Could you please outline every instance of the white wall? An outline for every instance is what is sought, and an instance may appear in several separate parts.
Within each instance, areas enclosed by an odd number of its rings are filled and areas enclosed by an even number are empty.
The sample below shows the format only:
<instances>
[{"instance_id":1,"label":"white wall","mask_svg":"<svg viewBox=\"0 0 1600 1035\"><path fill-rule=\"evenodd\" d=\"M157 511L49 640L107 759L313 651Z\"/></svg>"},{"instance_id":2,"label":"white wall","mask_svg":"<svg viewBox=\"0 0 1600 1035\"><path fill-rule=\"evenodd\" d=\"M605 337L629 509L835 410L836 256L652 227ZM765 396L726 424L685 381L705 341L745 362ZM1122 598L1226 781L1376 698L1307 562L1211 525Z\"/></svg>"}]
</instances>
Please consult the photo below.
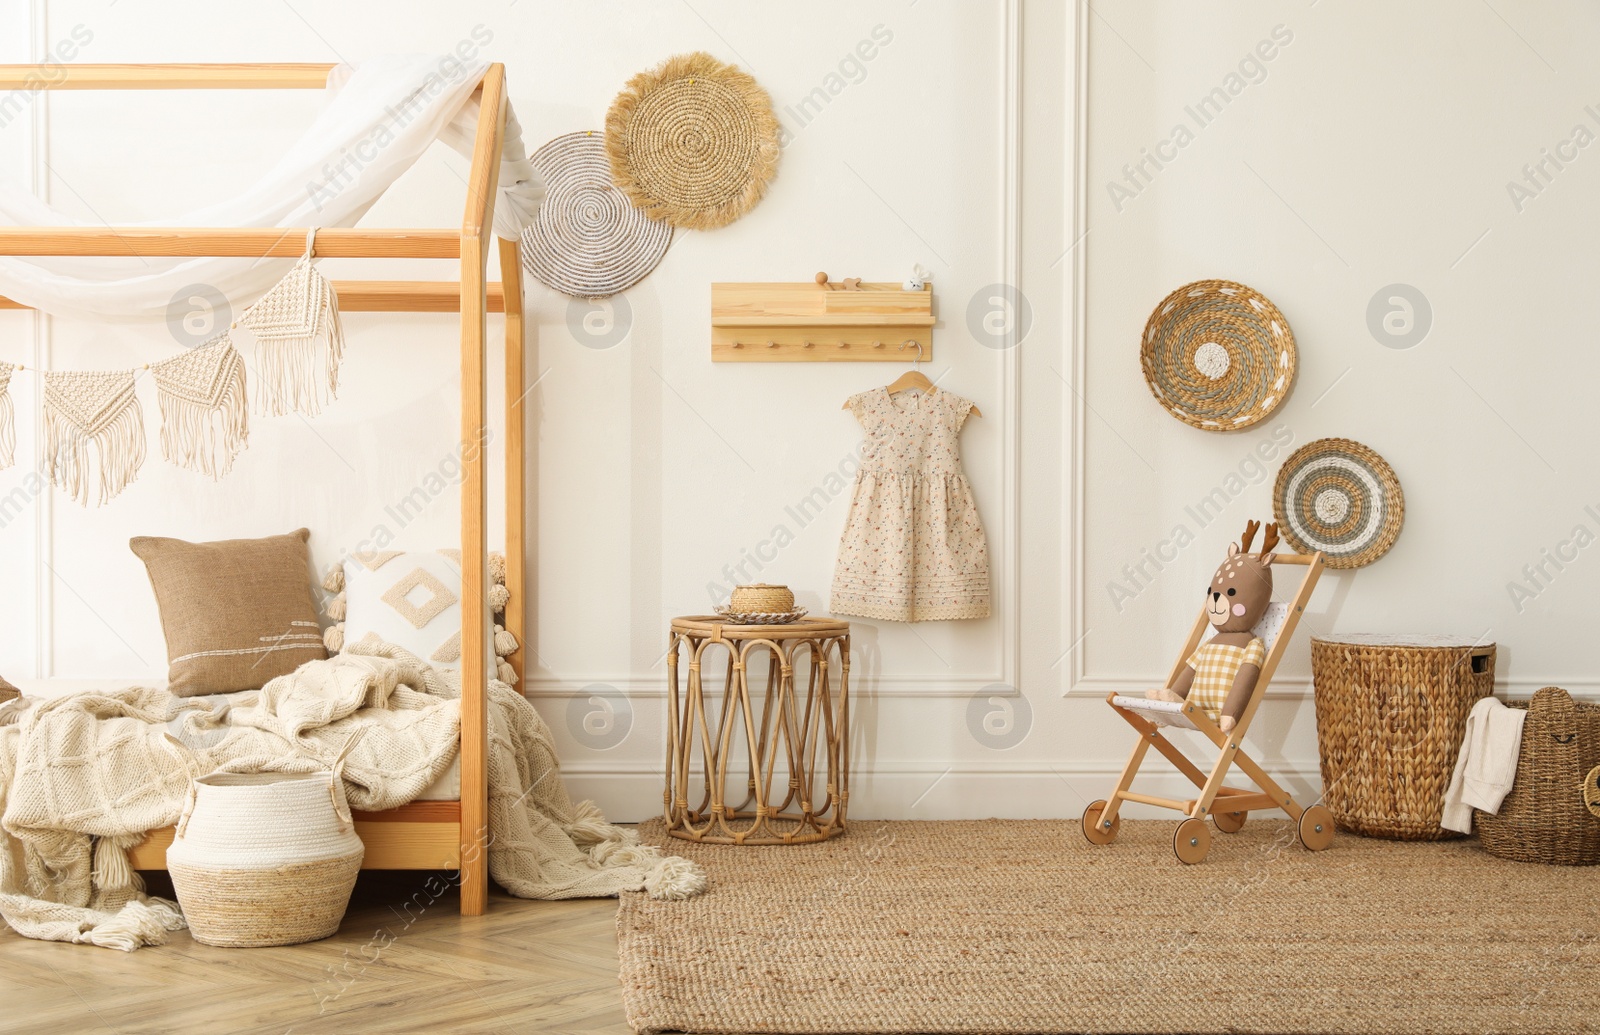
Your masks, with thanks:
<instances>
[{"instance_id":1,"label":"white wall","mask_svg":"<svg viewBox=\"0 0 1600 1035\"><path fill-rule=\"evenodd\" d=\"M1374 567L1326 576L1308 619L1311 631L1445 632L1499 643L1498 679L1513 693L1555 683L1590 695L1600 688L1589 646L1600 560L1582 551L1533 599L1517 609L1507 586L1582 523L1595 535L1596 461L1588 395L1597 371L1589 286L1600 272L1592 231L1600 212L1600 147L1588 146L1519 212L1506 185L1581 125L1600 140L1600 76L1592 59L1600 15L1582 3L1096 4L1090 27L1086 395L1091 409L1082 443L1084 496L1080 692L1151 680L1164 667L1220 546L1250 518L1270 515L1272 462L1262 477L1249 454L1277 430L1290 449L1324 436L1354 437L1387 457L1405 488L1407 522L1394 550ZM1174 286L1212 276L1244 281L1272 298L1291 322L1301 351L1298 387L1279 413L1257 428L1226 436L1199 433L1164 415L1141 382L1135 342L1151 309ZM1289 771L1316 768L1307 650L1291 654L1276 697L1257 721L1258 742ZM1368 300L1395 282L1416 287L1432 306L1432 329L1419 345L1401 350L1381 344L1368 329ZM1119 611L1106 587L1183 524L1198 538ZM1185 112L1277 33L1272 60L1242 69L1250 83L1206 126ZM1194 138L1131 196L1114 198L1108 186L1182 124ZM1241 468L1250 483L1215 524L1203 529L1184 509Z\"/></svg>"},{"instance_id":2,"label":"white wall","mask_svg":"<svg viewBox=\"0 0 1600 1035\"><path fill-rule=\"evenodd\" d=\"M1554 682L1593 693L1583 632L1600 569L1586 550L1519 614L1505 585L1590 518L1595 468L1576 418L1594 373L1581 287L1598 271L1591 241L1600 149L1588 148L1518 213L1505 186L1600 106L1592 62L1597 16L1585 5L1378 3L1212 5L939 0L806 5L807 18L725 0L693 4L494 2L300 7L168 3L42 3L1 10L0 60L28 60L81 24L94 34L80 61L341 60L392 50L437 49L485 25L490 59L505 61L528 144L601 124L610 98L631 73L677 51L702 48L747 66L770 91L792 136L768 199L731 228L679 235L660 269L626 296L632 330L612 349L584 347L582 309L532 283L535 402L533 696L561 739L568 779L624 819L650 814L658 803L665 621L709 606L707 587L785 525L795 541L751 575L796 586L805 605L824 610L845 496L803 528L785 509L823 483L860 438L839 401L899 367L711 365L706 314L712 280L804 280L817 270L891 280L917 260L934 269L940 383L976 400L986 414L965 432L966 463L995 552L997 617L963 624L856 623L856 815L1076 815L1120 767L1128 736L1096 696L1159 679L1182 639L1197 587L1246 518L1270 514L1270 474L1248 461L1260 442L1353 436L1386 455L1407 489L1408 522L1394 553L1369 570L1328 575L1309 620L1312 629L1447 632L1498 640L1501 678L1517 690ZM137 484L108 508L86 511L48 493L0 528L0 671L16 681L157 679L166 667L155 611L126 537L140 533L219 539L310 526L319 562L360 540L453 446L453 320L356 316L342 398L316 421L259 421L234 476L214 486L152 457ZM69 210L119 220L155 217L237 190L310 116L312 95L56 95L0 131L3 168ZM1142 385L1135 344L1147 313L1175 285L1220 276L1255 285L1284 309L1301 345L1300 385L1273 421L1237 435L1206 435L1169 419ZM174 351L170 337L0 313L0 357L60 365L131 366ZM1119 209L1106 190L1280 24L1293 34L1227 109ZM1256 725L1257 750L1302 791L1315 785L1316 756L1303 645ZM1186 520L1184 507L1241 469L1252 485L1119 613L1106 586ZM437 148L368 219L373 225L453 224L463 163ZM1367 332L1367 300L1395 281L1416 286L1433 304L1433 329L1414 349L1384 348ZM1032 318L1016 349L987 348L968 324L1001 283L1020 285ZM580 735L596 684L616 688L628 735L606 748ZM443 503L403 530L401 544L426 549L454 536L454 504ZM329 263L338 276L453 277L448 264L385 265ZM34 455L30 384L18 378L23 457ZM878 27L889 38L858 71L839 63ZM838 91L812 120L789 111L817 86ZM0 474L0 500L25 483L25 464Z\"/></svg>"}]
</instances>

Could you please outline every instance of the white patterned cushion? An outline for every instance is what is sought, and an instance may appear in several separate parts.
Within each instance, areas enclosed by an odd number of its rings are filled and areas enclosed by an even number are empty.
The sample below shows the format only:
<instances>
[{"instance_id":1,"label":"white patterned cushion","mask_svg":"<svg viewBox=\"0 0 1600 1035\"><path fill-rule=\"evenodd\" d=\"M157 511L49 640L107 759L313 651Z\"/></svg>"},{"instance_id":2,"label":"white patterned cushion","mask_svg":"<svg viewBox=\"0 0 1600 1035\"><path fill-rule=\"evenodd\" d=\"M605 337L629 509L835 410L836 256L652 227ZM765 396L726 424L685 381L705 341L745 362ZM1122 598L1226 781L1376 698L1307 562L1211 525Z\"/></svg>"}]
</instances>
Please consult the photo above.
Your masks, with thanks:
<instances>
[{"instance_id":1,"label":"white patterned cushion","mask_svg":"<svg viewBox=\"0 0 1600 1035\"><path fill-rule=\"evenodd\" d=\"M461 576L458 550L426 552L382 551L353 555L344 561L346 602L345 639L346 646L371 638L403 648L437 668L455 670L460 668Z\"/></svg>"}]
</instances>

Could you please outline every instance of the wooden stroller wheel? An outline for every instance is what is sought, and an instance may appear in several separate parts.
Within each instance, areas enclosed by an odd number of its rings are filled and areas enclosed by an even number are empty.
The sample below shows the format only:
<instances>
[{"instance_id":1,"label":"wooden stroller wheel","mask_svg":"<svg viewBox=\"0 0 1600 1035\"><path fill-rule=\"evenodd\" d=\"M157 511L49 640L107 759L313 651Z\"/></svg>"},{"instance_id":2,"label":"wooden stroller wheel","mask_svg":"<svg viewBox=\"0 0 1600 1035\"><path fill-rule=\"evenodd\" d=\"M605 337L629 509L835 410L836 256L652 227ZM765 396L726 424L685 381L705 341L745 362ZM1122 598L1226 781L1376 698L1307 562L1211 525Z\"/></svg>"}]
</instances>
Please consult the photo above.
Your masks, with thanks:
<instances>
[{"instance_id":1,"label":"wooden stroller wheel","mask_svg":"<svg viewBox=\"0 0 1600 1035\"><path fill-rule=\"evenodd\" d=\"M1209 826L1200 818L1184 819L1177 827L1174 836L1174 851L1180 861L1186 864L1196 864L1204 860L1208 852L1211 838Z\"/></svg>"},{"instance_id":2,"label":"wooden stroller wheel","mask_svg":"<svg viewBox=\"0 0 1600 1035\"><path fill-rule=\"evenodd\" d=\"M1334 819L1329 809L1321 805L1313 805L1303 810L1298 823L1299 839L1305 848L1312 851L1320 851L1329 847L1334 839L1335 827Z\"/></svg>"},{"instance_id":3,"label":"wooden stroller wheel","mask_svg":"<svg viewBox=\"0 0 1600 1035\"><path fill-rule=\"evenodd\" d=\"M1081 821L1081 827L1086 838L1091 844L1104 845L1114 842L1120 827L1120 815L1112 820L1107 828L1101 818L1108 805L1107 801L1102 799L1089 804L1084 811Z\"/></svg>"},{"instance_id":4,"label":"wooden stroller wheel","mask_svg":"<svg viewBox=\"0 0 1600 1035\"><path fill-rule=\"evenodd\" d=\"M1211 817L1218 830L1224 833L1235 833L1243 827L1248 815L1248 811L1237 811L1235 812L1212 812Z\"/></svg>"}]
</instances>

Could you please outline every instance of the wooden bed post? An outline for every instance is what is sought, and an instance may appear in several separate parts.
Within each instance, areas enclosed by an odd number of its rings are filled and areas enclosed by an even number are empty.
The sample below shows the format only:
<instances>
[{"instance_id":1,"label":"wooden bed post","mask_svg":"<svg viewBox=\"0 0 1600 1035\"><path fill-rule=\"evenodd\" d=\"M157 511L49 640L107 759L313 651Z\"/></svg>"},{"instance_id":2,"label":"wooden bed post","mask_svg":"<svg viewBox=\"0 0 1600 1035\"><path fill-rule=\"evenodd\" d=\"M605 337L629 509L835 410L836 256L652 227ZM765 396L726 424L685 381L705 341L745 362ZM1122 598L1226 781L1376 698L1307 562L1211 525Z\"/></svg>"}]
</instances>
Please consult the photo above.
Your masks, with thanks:
<instances>
[{"instance_id":1,"label":"wooden bed post","mask_svg":"<svg viewBox=\"0 0 1600 1035\"><path fill-rule=\"evenodd\" d=\"M500 274L505 322L505 422L507 439L505 445L506 538L505 544L506 586L510 596L504 615L504 628L516 638L518 648L507 660L518 676L513 688L524 693L526 618L528 604L525 581L526 547L525 448L526 396L524 364L525 335L519 241L501 238L499 242Z\"/></svg>"},{"instance_id":2,"label":"wooden bed post","mask_svg":"<svg viewBox=\"0 0 1600 1035\"><path fill-rule=\"evenodd\" d=\"M460 862L462 914L481 915L487 907L488 874L487 685L495 671L487 590L487 311L505 311L507 342L507 583L512 595L505 622L521 644L525 636L526 592L524 321L518 243L500 241L503 286L486 283L507 111L504 64L490 64L476 91L481 102L462 229L322 228L317 235L318 258L460 258L460 283L391 280L338 282L342 310L461 313L461 542L462 548L461 803L419 802L383 813L356 814L357 829L368 847L364 868L437 869ZM0 227L0 256L232 256L298 258L305 248L297 228ZM0 65L0 90L199 89L321 89L333 65L325 64L72 65L70 75L58 78L50 66ZM163 869L173 830L154 830L129 855L136 869ZM525 651L510 658L521 680ZM26 307L0 297L0 310Z\"/></svg>"},{"instance_id":3,"label":"wooden bed post","mask_svg":"<svg viewBox=\"0 0 1600 1035\"><path fill-rule=\"evenodd\" d=\"M494 665L487 593L486 378L487 250L493 226L505 113L504 66L496 62L487 70L480 88L481 104L461 237L461 362L463 477L461 489L462 613L461 746L461 914L480 916L487 908L489 831L487 761L487 682Z\"/></svg>"}]
</instances>

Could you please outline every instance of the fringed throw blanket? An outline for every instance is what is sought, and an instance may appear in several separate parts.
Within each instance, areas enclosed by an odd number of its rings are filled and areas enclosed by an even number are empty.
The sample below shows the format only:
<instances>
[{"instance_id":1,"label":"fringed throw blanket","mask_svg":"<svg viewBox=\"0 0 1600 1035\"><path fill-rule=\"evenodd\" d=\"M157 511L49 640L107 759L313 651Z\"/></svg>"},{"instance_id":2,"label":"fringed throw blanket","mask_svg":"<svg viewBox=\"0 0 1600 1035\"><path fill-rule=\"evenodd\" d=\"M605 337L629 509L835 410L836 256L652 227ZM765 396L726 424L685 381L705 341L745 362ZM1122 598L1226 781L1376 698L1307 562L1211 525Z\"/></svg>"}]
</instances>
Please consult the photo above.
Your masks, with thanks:
<instances>
[{"instance_id":1,"label":"fringed throw blanket","mask_svg":"<svg viewBox=\"0 0 1600 1035\"><path fill-rule=\"evenodd\" d=\"M93 372L43 371L44 466L50 481L84 506L91 496L91 484L98 481L100 505L115 497L134 480L146 456L142 409L135 391L134 370ZM94 446L99 464L99 476L96 480L91 467L90 446Z\"/></svg>"},{"instance_id":2,"label":"fringed throw blanket","mask_svg":"<svg viewBox=\"0 0 1600 1035\"><path fill-rule=\"evenodd\" d=\"M131 950L161 940L183 924L174 903L146 895L126 855L150 831L176 822L188 788L182 762L161 746L165 731L177 729L204 770L296 771L329 766L355 731L364 733L343 770L350 804L356 809L381 812L414 800L449 767L459 742L459 694L453 678L392 647L378 646L372 655L348 654L310 663L274 681L230 715L217 715L206 698L176 698L162 690L136 688L104 694L81 694L31 705L14 725L0 725L0 914L22 936ZM608 825L592 803L573 804L564 787L549 730L531 704L497 681L489 687L489 862L492 878L520 897L551 899L608 896L640 888L657 898L683 898L704 891L705 877L696 865L640 844L632 832Z\"/></svg>"},{"instance_id":3,"label":"fringed throw blanket","mask_svg":"<svg viewBox=\"0 0 1600 1035\"><path fill-rule=\"evenodd\" d=\"M239 452L246 446L249 431L244 361L226 334L200 347L152 365L162 419L161 441L164 458L184 468L218 479L227 474Z\"/></svg>"}]
</instances>

